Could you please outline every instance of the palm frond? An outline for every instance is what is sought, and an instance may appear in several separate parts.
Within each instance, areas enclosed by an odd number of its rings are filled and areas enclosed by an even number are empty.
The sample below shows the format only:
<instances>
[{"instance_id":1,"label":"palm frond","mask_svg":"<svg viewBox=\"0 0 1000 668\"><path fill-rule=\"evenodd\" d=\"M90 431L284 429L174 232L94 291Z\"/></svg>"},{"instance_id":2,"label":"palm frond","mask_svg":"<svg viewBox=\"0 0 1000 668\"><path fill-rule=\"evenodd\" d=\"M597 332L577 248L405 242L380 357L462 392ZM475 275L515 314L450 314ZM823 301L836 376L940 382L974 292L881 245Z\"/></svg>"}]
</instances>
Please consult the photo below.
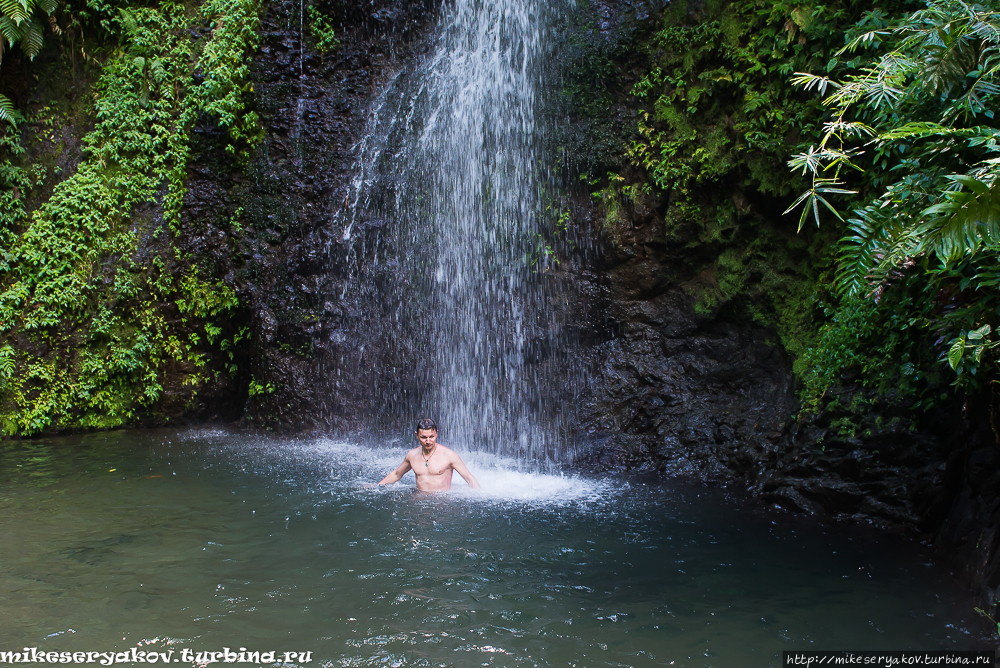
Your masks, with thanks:
<instances>
[{"instance_id":1,"label":"palm frond","mask_svg":"<svg viewBox=\"0 0 1000 668\"><path fill-rule=\"evenodd\" d=\"M958 130L932 122L910 122L879 135L879 141L884 142L902 139L916 139L931 136L954 135Z\"/></svg>"},{"instance_id":2,"label":"palm frond","mask_svg":"<svg viewBox=\"0 0 1000 668\"><path fill-rule=\"evenodd\" d=\"M827 77L803 72L795 72L790 80L793 85L802 86L804 90L808 91L816 88L820 95L825 95L828 87L835 89L840 88L841 84Z\"/></svg>"},{"instance_id":3,"label":"palm frond","mask_svg":"<svg viewBox=\"0 0 1000 668\"><path fill-rule=\"evenodd\" d=\"M824 134L830 136L835 136L843 139L857 137L861 137L862 135L875 136L876 131L868 125L860 122L848 122L838 119L834 121L823 124Z\"/></svg>"},{"instance_id":4,"label":"palm frond","mask_svg":"<svg viewBox=\"0 0 1000 668\"><path fill-rule=\"evenodd\" d=\"M840 56L846 53L853 53L860 48L866 47L874 44L882 37L886 37L892 34L889 30L874 30L863 33L852 40L834 55Z\"/></svg>"},{"instance_id":5,"label":"palm frond","mask_svg":"<svg viewBox=\"0 0 1000 668\"><path fill-rule=\"evenodd\" d=\"M952 103L942 116L946 118L953 118L961 113L973 116L980 114L990 114L994 109L996 103L988 98L1000 94L1000 85L994 82L992 72L989 77L985 76L978 77L962 96Z\"/></svg>"},{"instance_id":6,"label":"palm frond","mask_svg":"<svg viewBox=\"0 0 1000 668\"><path fill-rule=\"evenodd\" d=\"M812 187L800 195L791 206L782 213L787 214L803 203L803 209L798 222L798 232L803 228L811 212L817 228L820 226L819 205L821 205L832 213L840 220L844 220L840 213L824 196L832 194L855 194L856 191L840 188L841 183L835 178L814 178Z\"/></svg>"}]
</instances>

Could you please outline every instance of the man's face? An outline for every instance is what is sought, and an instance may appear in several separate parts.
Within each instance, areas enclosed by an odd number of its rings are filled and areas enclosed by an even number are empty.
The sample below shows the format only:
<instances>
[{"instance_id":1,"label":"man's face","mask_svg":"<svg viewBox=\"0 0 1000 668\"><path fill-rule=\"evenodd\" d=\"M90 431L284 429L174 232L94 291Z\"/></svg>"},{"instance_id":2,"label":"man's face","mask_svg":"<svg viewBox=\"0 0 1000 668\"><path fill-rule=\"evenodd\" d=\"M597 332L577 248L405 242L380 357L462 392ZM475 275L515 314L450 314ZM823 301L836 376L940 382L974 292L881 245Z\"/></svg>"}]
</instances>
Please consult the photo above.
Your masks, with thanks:
<instances>
[{"instance_id":1,"label":"man's face","mask_svg":"<svg viewBox=\"0 0 1000 668\"><path fill-rule=\"evenodd\" d=\"M435 446L438 433L436 429L419 429L416 433L416 435L423 448L430 449Z\"/></svg>"}]
</instances>

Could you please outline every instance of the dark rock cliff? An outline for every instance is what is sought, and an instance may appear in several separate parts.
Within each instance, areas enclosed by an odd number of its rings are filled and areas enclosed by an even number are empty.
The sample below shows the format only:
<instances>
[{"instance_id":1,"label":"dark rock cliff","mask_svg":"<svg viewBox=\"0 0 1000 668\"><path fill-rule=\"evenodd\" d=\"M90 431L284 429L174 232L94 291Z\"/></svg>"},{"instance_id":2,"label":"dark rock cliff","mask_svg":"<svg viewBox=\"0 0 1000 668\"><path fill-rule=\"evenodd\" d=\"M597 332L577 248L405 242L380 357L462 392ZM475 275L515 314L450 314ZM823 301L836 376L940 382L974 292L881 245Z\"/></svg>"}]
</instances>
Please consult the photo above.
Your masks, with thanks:
<instances>
[{"instance_id":1,"label":"dark rock cliff","mask_svg":"<svg viewBox=\"0 0 1000 668\"><path fill-rule=\"evenodd\" d=\"M751 324L698 314L686 286L711 278L701 274L679 283L672 281L671 254L662 239L663 222L650 207L636 206L610 236L596 275L610 338L589 348L593 393L582 408L582 430L598 444L587 460L593 465L604 467L624 466L655 469L668 474L694 475L712 481L735 481L757 476L761 461L776 447L796 406L789 361L772 333Z\"/></svg>"},{"instance_id":2,"label":"dark rock cliff","mask_svg":"<svg viewBox=\"0 0 1000 668\"><path fill-rule=\"evenodd\" d=\"M353 146L363 133L366 109L377 86L410 55L417 38L435 15L436 0L380 0L368 3L330 2L318 7L334 20L340 45L326 55L314 50L307 28L303 35L299 3L270 2L263 17L260 46L252 68L253 103L265 126L266 135L247 165L234 165L223 150L224 138L214 136L212 128L202 128L199 157L191 167L184 212L185 228L203 231L185 240L192 249L211 252L226 268L227 280L236 286L252 335L249 370L256 383L244 416L263 427L301 430L352 428L363 406L370 402L369 390L346 378L338 384L336 372L343 360L361 354L358 343L347 338L342 324L357 308L343 289L348 260L333 221L345 206L354 158ZM233 217L243 220L244 235L234 244L218 229Z\"/></svg>"}]
</instances>

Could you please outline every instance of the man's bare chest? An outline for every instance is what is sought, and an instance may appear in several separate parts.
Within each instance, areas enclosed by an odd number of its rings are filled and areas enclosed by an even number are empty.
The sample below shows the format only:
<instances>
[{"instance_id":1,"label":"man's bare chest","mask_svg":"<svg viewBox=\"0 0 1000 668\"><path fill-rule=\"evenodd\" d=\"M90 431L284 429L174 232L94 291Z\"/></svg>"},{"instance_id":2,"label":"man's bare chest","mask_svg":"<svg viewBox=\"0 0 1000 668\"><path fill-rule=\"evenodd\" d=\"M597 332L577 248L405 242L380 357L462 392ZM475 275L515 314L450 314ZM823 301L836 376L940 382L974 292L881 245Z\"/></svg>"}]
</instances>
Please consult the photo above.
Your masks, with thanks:
<instances>
[{"instance_id":1,"label":"man's bare chest","mask_svg":"<svg viewBox=\"0 0 1000 668\"><path fill-rule=\"evenodd\" d=\"M426 460L419 456L411 460L411 467L417 476L427 475L432 476L440 476L450 474L452 469L449 463L441 458L432 457Z\"/></svg>"}]
</instances>

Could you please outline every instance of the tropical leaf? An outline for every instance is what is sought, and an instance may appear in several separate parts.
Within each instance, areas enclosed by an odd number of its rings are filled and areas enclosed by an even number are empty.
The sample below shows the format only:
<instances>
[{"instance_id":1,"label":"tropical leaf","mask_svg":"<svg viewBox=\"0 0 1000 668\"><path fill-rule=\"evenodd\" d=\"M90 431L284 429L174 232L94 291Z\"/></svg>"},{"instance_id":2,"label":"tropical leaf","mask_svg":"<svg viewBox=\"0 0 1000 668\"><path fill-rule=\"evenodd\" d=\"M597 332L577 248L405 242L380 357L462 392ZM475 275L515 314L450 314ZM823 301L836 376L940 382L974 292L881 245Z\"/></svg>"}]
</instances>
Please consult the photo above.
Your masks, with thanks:
<instances>
[{"instance_id":1,"label":"tropical leaf","mask_svg":"<svg viewBox=\"0 0 1000 668\"><path fill-rule=\"evenodd\" d=\"M945 192L945 201L924 209L921 214L931 219L923 245L923 250L936 253L943 261L950 262L977 251L983 243L1000 244L1000 178L995 179L990 185L967 175L951 175L949 180L962 185L969 190Z\"/></svg>"},{"instance_id":2,"label":"tropical leaf","mask_svg":"<svg viewBox=\"0 0 1000 668\"><path fill-rule=\"evenodd\" d=\"M5 95L0 95L0 120L9 122L16 127L17 123L20 119L20 114L15 109L12 102Z\"/></svg>"},{"instance_id":3,"label":"tropical leaf","mask_svg":"<svg viewBox=\"0 0 1000 668\"><path fill-rule=\"evenodd\" d=\"M965 341L964 337L959 337L949 349L947 357L949 364L953 370L957 369L960 362L964 354L965 346Z\"/></svg>"},{"instance_id":4,"label":"tropical leaf","mask_svg":"<svg viewBox=\"0 0 1000 668\"><path fill-rule=\"evenodd\" d=\"M0 11L16 25L19 25L28 19L30 15L27 3L19 0L0 0Z\"/></svg>"},{"instance_id":5,"label":"tropical leaf","mask_svg":"<svg viewBox=\"0 0 1000 668\"><path fill-rule=\"evenodd\" d=\"M31 19L26 24L26 29L23 37L20 41L22 51L32 60L37 56L44 44L44 35L42 26L38 21Z\"/></svg>"}]
</instances>

